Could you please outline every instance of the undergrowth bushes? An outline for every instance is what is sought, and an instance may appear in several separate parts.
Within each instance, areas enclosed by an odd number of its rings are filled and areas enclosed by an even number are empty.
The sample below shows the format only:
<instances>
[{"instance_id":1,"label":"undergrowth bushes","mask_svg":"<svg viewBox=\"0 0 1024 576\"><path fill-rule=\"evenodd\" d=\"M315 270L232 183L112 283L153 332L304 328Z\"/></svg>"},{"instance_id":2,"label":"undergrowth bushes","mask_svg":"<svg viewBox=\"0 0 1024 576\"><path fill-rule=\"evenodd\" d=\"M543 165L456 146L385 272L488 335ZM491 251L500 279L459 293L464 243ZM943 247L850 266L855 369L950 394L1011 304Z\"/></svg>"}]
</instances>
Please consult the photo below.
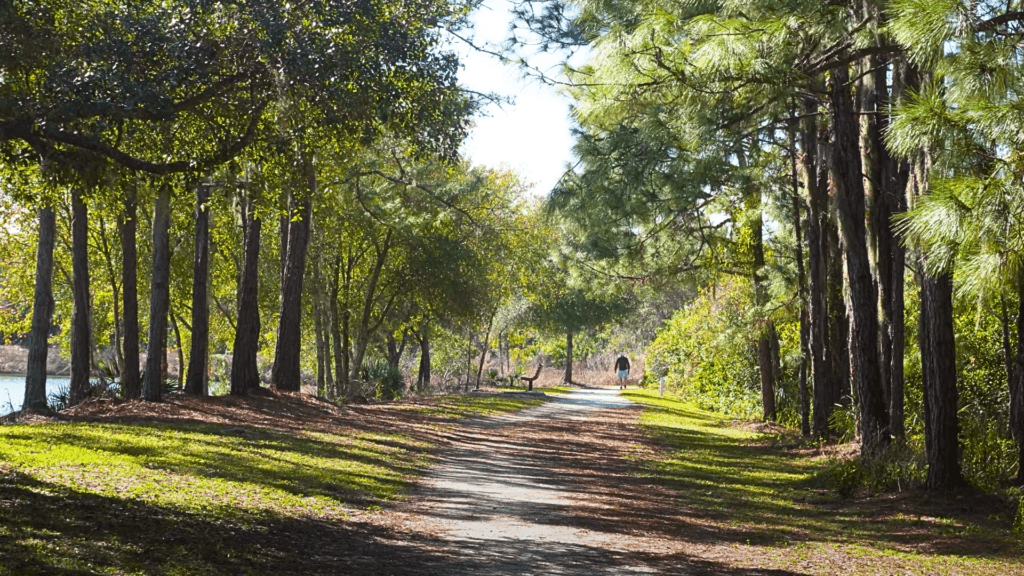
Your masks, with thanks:
<instances>
[{"instance_id":1,"label":"undergrowth bushes","mask_svg":"<svg viewBox=\"0 0 1024 576\"><path fill-rule=\"evenodd\" d=\"M663 377L667 389L702 408L740 418L757 419L763 414L756 346L759 327L749 282L738 279L725 281L713 289L705 290L690 304L667 321L645 353L646 364L645 385L657 387ZM798 326L776 321L782 352L780 356L782 372L777 391L777 404L780 423L794 424L798 417L796 374L799 366Z\"/></svg>"}]
</instances>

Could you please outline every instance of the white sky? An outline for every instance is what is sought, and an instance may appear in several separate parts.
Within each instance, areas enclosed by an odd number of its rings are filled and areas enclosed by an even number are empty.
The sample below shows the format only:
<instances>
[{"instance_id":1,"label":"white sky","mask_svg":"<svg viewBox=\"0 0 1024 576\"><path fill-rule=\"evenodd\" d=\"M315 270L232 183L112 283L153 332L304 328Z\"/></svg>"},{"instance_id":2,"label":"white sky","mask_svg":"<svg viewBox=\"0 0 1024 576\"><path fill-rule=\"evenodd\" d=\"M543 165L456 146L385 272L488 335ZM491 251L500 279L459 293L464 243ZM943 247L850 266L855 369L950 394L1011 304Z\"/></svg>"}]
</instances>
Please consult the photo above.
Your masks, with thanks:
<instances>
[{"instance_id":1,"label":"white sky","mask_svg":"<svg viewBox=\"0 0 1024 576\"><path fill-rule=\"evenodd\" d=\"M564 172L566 163L571 161L573 140L570 133L569 100L550 87L533 80L525 80L517 67L503 64L495 57L470 49L460 42L455 48L464 66L459 75L460 83L469 89L485 93L495 93L515 99L513 105L488 105L474 121L475 125L462 148L463 154L475 164L496 168L505 166L518 171L524 182L533 183L532 194L543 196L547 194ZM489 0L473 14L474 28L472 32L478 45L488 43L498 44L507 36L511 15L509 11L510 3L503 0Z\"/></svg>"}]
</instances>

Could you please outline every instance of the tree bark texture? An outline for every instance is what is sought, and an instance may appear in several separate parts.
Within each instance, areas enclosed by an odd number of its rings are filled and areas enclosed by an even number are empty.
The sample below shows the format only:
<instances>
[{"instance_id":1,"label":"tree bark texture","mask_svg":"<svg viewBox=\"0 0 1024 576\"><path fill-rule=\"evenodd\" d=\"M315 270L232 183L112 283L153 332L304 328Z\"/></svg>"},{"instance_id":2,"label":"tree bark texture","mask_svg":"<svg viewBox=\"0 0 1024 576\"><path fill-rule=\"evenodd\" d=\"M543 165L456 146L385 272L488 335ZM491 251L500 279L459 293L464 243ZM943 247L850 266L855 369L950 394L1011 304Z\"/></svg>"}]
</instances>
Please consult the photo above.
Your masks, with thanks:
<instances>
[{"instance_id":1,"label":"tree bark texture","mask_svg":"<svg viewBox=\"0 0 1024 576\"><path fill-rule=\"evenodd\" d=\"M169 305L170 249L170 240L169 236L171 188L166 184L160 187L155 204L153 222L153 266L150 301L150 319L146 367L143 382L143 396L145 400L155 402L162 400L162 388L164 377L164 364L166 357L166 351Z\"/></svg>"},{"instance_id":2,"label":"tree bark texture","mask_svg":"<svg viewBox=\"0 0 1024 576\"><path fill-rule=\"evenodd\" d=\"M829 317L827 307L827 237L825 233L828 205L827 190L818 185L818 165L822 159L818 152L817 128L814 115L818 109L815 100L807 99L802 104L805 117L801 122L801 150L800 163L808 204L808 221L806 238L808 250L807 282L808 286L808 329L810 364L810 376L813 399L812 433L819 438L829 436L829 423L833 402L831 395L831 380L827 358L829 330Z\"/></svg>"},{"instance_id":3,"label":"tree bark texture","mask_svg":"<svg viewBox=\"0 0 1024 576\"><path fill-rule=\"evenodd\" d=\"M210 233L209 228L209 206L210 186L202 183L196 185L195 238L193 269L192 302L192 326L189 364L184 389L186 394L207 395L207 374L209 343L209 314L208 291Z\"/></svg>"},{"instance_id":4,"label":"tree bark texture","mask_svg":"<svg viewBox=\"0 0 1024 576\"><path fill-rule=\"evenodd\" d=\"M746 191L746 209L750 215L753 258L753 268L752 279L754 287L756 305L760 311L767 301L764 276L762 272L765 262L763 239L763 222L761 213L762 207L760 191L755 187ZM770 319L765 318L764 323L760 328L760 335L757 344L758 361L763 408L763 420L768 421L774 420L776 415L775 398L775 372L771 347L770 335L772 328ZM738 155L740 167L745 167L745 160L741 151Z\"/></svg>"},{"instance_id":5,"label":"tree bark texture","mask_svg":"<svg viewBox=\"0 0 1024 576\"><path fill-rule=\"evenodd\" d=\"M831 387L830 393L833 406L849 406L854 398L850 384L852 376L850 352L850 323L849 310L845 290L849 286L846 278L842 244L835 223L830 221L828 232L829 260L828 310L829 316L829 352Z\"/></svg>"},{"instance_id":6,"label":"tree bark texture","mask_svg":"<svg viewBox=\"0 0 1024 576\"><path fill-rule=\"evenodd\" d=\"M803 228L798 166L796 156L798 152L796 137L797 125L791 125L790 132L792 195L793 219L795 239L795 254L797 265L798 286L801 306L799 311L800 327L800 353L799 380L798 384L801 422L801 431L804 436L809 436L811 432L810 423L810 399L808 385L808 367L811 354L810 348L809 331L808 293L803 244Z\"/></svg>"},{"instance_id":7,"label":"tree bark texture","mask_svg":"<svg viewBox=\"0 0 1024 576\"><path fill-rule=\"evenodd\" d=\"M295 197L295 203L288 227L288 241L275 354L271 377L272 384L279 390L298 391L301 386L300 361L302 310L302 296L309 235L311 227L311 204L317 188L316 176L311 158L304 154L302 162L306 181L306 188Z\"/></svg>"},{"instance_id":8,"label":"tree bark texture","mask_svg":"<svg viewBox=\"0 0 1024 576\"><path fill-rule=\"evenodd\" d=\"M573 382L573 333L568 330L566 338L566 362L564 382L571 385Z\"/></svg>"},{"instance_id":9,"label":"tree bark texture","mask_svg":"<svg viewBox=\"0 0 1024 576\"><path fill-rule=\"evenodd\" d=\"M925 435L928 470L925 487L931 490L948 490L957 488L963 485L959 456L958 393L956 383L956 372L952 293L952 276L944 273L936 278L923 269L922 286L922 314L924 321L926 348L922 349L923 370L927 373L924 392L924 402L926 409Z\"/></svg>"},{"instance_id":10,"label":"tree bark texture","mask_svg":"<svg viewBox=\"0 0 1024 576\"><path fill-rule=\"evenodd\" d=\"M28 340L28 358L23 409L42 410L47 409L46 385L47 373L48 339L51 326L54 307L53 289L54 249L56 234L56 224L55 213L50 205L40 209L32 322Z\"/></svg>"},{"instance_id":11,"label":"tree bark texture","mask_svg":"<svg viewBox=\"0 0 1024 576\"><path fill-rule=\"evenodd\" d=\"M1019 308L1016 323L1017 334L1018 338L1016 356L1009 388L1010 428L1012 438L1017 442L1019 455L1016 483L1024 485L1024 270L1018 279L1018 286Z\"/></svg>"},{"instance_id":12,"label":"tree bark texture","mask_svg":"<svg viewBox=\"0 0 1024 576\"><path fill-rule=\"evenodd\" d=\"M260 386L257 358L261 325L258 302L259 272L259 259L262 221L257 217L253 198L249 198L247 202L242 275L239 288L239 306L233 350L230 395L244 395Z\"/></svg>"},{"instance_id":13,"label":"tree bark texture","mask_svg":"<svg viewBox=\"0 0 1024 576\"><path fill-rule=\"evenodd\" d=\"M865 200L858 140L858 128L849 89L849 75L844 66L833 70L830 104L834 131L834 148L831 168L837 193L837 207L845 250L852 308L851 349L859 402L862 428L861 450L865 454L873 454L890 443L888 408L885 401L879 360L877 302L866 241Z\"/></svg>"},{"instance_id":14,"label":"tree bark texture","mask_svg":"<svg viewBox=\"0 0 1024 576\"><path fill-rule=\"evenodd\" d=\"M329 323L333 347L335 380L334 395L343 396L347 394L348 384L347 357L342 346L347 347L347 339L343 344L342 335L342 320L339 311L338 301L340 290L341 261L339 256L334 263L334 275L328 302L330 323Z\"/></svg>"},{"instance_id":15,"label":"tree bark texture","mask_svg":"<svg viewBox=\"0 0 1024 576\"><path fill-rule=\"evenodd\" d=\"M91 389L90 379L91 365L91 327L89 307L90 303L89 290L90 285L88 259L88 208L82 196L82 190L77 187L72 190L72 257L73 279L73 308L71 324L71 360L70 405L78 405L89 397Z\"/></svg>"},{"instance_id":16,"label":"tree bark texture","mask_svg":"<svg viewBox=\"0 0 1024 576\"><path fill-rule=\"evenodd\" d=\"M431 377L431 361L430 354L429 325L425 324L421 329L418 338L421 353L417 377L417 386L420 391L424 391L429 389Z\"/></svg>"},{"instance_id":17,"label":"tree bark texture","mask_svg":"<svg viewBox=\"0 0 1024 576\"><path fill-rule=\"evenodd\" d=\"M137 191L134 183L128 183L125 188L123 210L119 220L119 231L122 254L122 285L123 307L123 350L124 366L121 383L125 399L138 399L141 394L140 359L140 337L138 303L137 215Z\"/></svg>"}]
</instances>

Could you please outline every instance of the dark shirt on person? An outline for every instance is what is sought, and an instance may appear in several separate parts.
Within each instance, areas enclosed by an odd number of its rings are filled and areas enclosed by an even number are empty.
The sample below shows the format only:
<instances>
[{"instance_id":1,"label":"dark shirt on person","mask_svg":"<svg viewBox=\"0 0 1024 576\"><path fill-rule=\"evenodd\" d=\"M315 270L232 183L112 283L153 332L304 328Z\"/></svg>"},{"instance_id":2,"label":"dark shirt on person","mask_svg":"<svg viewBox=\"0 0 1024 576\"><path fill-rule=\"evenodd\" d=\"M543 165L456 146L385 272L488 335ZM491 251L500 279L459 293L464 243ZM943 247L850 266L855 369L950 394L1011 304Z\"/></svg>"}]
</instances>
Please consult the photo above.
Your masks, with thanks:
<instances>
[{"instance_id":1,"label":"dark shirt on person","mask_svg":"<svg viewBox=\"0 0 1024 576\"><path fill-rule=\"evenodd\" d=\"M630 370L630 364L628 358L624 356L620 356L615 363L615 371L624 370Z\"/></svg>"}]
</instances>

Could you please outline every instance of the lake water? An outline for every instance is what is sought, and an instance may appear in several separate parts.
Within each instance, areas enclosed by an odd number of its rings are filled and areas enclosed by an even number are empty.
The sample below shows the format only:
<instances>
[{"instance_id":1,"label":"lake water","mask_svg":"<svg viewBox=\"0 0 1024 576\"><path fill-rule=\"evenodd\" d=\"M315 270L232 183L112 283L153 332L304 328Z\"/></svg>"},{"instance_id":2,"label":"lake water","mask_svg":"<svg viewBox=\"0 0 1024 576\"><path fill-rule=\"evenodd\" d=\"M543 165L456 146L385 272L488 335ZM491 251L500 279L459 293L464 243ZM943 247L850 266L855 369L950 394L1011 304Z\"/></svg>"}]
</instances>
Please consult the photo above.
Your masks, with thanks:
<instances>
[{"instance_id":1,"label":"lake water","mask_svg":"<svg viewBox=\"0 0 1024 576\"><path fill-rule=\"evenodd\" d=\"M13 410L20 410L24 399L25 391L25 377L22 375L4 375L0 374L0 415L8 414ZM46 386L47 396L58 391L59 386L68 387L70 380L68 377L53 376L48 376Z\"/></svg>"}]
</instances>

